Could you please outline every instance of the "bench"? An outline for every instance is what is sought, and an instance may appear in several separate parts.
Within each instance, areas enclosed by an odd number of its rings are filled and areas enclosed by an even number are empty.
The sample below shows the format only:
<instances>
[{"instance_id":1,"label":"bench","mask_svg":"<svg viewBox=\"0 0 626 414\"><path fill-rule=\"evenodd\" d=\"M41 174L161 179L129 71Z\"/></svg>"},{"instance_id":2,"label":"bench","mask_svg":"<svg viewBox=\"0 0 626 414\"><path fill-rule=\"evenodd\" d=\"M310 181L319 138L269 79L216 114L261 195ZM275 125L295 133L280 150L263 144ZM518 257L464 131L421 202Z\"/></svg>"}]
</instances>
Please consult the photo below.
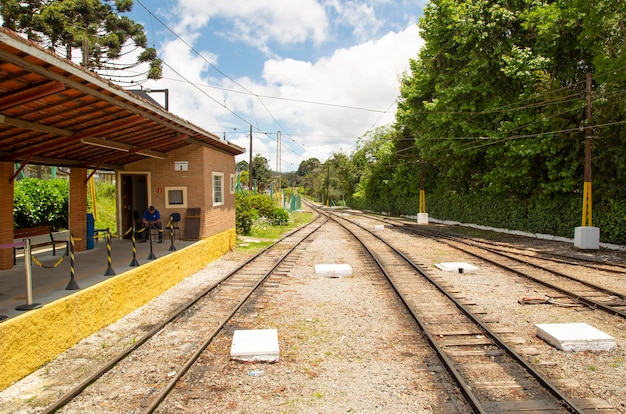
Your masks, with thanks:
<instances>
[{"instance_id":1,"label":"bench","mask_svg":"<svg viewBox=\"0 0 626 414\"><path fill-rule=\"evenodd\" d=\"M66 248L66 255L69 249L69 231L56 232L52 232L48 226L40 226L40 227L17 229L14 230L14 243L20 243L29 238L31 244L31 248L51 245L52 247L53 255L56 255L56 248L57 244L64 244ZM26 248L24 245L14 247L14 265L17 261L17 250Z\"/></svg>"}]
</instances>

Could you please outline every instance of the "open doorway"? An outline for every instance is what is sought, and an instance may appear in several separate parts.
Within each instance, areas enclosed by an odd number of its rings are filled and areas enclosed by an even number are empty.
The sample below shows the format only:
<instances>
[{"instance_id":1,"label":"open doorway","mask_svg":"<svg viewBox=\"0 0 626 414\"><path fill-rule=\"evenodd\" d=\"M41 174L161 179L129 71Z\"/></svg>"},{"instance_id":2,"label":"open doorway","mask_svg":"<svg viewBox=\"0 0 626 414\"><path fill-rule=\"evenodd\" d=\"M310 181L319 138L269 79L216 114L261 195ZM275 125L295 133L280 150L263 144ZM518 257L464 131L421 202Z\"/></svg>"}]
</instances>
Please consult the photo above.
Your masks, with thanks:
<instances>
[{"instance_id":1,"label":"open doorway","mask_svg":"<svg viewBox=\"0 0 626 414\"><path fill-rule=\"evenodd\" d=\"M127 231L134 225L139 228L143 213L148 206L150 201L148 194L149 182L150 178L148 173L128 173L124 172L120 174L120 185L121 215L120 220L122 225L119 233L125 238L130 238L132 233Z\"/></svg>"}]
</instances>

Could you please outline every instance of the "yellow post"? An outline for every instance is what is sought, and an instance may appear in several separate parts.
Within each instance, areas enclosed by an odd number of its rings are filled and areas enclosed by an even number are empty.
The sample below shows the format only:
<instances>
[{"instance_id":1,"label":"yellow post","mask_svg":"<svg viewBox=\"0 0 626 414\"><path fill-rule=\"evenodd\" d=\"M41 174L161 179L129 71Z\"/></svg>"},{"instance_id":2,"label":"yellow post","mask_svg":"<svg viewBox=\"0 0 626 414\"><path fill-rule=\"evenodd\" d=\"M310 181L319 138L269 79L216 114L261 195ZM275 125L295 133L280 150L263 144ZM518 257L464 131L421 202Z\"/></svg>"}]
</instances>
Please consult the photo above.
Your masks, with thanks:
<instances>
[{"instance_id":1,"label":"yellow post","mask_svg":"<svg viewBox=\"0 0 626 414\"><path fill-rule=\"evenodd\" d=\"M94 221L97 221L97 212L96 199L97 201L94 176L92 175L89 179L89 190L92 202L92 208L94 219Z\"/></svg>"},{"instance_id":2,"label":"yellow post","mask_svg":"<svg viewBox=\"0 0 626 414\"><path fill-rule=\"evenodd\" d=\"M583 227L592 226L592 183L586 181L584 182L583 201L582 224Z\"/></svg>"},{"instance_id":3,"label":"yellow post","mask_svg":"<svg viewBox=\"0 0 626 414\"><path fill-rule=\"evenodd\" d=\"M421 174L420 179L420 202L419 213L426 213L426 205L425 194L424 185L423 174Z\"/></svg>"}]
</instances>

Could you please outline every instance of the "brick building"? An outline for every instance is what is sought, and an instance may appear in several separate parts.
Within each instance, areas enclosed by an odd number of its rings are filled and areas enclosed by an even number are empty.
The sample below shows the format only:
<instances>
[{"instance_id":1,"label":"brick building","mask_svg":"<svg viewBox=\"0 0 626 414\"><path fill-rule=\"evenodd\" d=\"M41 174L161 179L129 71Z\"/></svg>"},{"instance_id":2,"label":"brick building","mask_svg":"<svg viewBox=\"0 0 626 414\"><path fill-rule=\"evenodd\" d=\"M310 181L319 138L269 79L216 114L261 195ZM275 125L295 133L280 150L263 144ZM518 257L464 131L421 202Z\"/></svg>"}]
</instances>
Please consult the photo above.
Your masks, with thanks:
<instances>
[{"instance_id":1,"label":"brick building","mask_svg":"<svg viewBox=\"0 0 626 414\"><path fill-rule=\"evenodd\" d=\"M97 170L115 172L118 203L118 229L120 234L132 226L149 204L160 209L164 223L172 212L180 213L182 217L180 224L182 236L195 240L225 232L234 233L235 221L234 194L235 156L244 153L243 149L169 112L157 104L132 93L85 69L44 49L9 30L0 27L0 222L6 224L0 227L0 270L12 268L13 264L13 212L14 181L28 165L57 166L69 172L70 189L69 212L69 231L77 238L76 251L86 250L87 212L87 181Z\"/></svg>"}]
</instances>

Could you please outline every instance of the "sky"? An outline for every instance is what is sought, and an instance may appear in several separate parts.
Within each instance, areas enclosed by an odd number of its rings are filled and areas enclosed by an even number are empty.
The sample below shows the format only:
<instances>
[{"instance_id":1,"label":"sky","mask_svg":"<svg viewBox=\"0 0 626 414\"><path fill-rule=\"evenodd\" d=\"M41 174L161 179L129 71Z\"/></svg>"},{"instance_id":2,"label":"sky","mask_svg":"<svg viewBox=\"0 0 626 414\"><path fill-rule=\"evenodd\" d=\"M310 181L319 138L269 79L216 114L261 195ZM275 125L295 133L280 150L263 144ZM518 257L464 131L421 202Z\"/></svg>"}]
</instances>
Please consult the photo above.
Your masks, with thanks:
<instances>
[{"instance_id":1,"label":"sky","mask_svg":"<svg viewBox=\"0 0 626 414\"><path fill-rule=\"evenodd\" d=\"M139 87L152 90L150 96L164 105L165 93L159 91L168 90L168 104L170 112L245 149L246 153L237 157L236 161L249 160L251 145L253 157L259 154L267 158L272 170L295 171L302 161L312 158L325 162L334 153L352 154L360 138L375 128L394 123L400 76L409 71L409 60L416 57L423 42L419 36L417 24L427 0L154 0L134 0L133 11L125 15L143 25L149 42L163 61L163 79L136 83L130 89Z\"/></svg>"}]
</instances>

